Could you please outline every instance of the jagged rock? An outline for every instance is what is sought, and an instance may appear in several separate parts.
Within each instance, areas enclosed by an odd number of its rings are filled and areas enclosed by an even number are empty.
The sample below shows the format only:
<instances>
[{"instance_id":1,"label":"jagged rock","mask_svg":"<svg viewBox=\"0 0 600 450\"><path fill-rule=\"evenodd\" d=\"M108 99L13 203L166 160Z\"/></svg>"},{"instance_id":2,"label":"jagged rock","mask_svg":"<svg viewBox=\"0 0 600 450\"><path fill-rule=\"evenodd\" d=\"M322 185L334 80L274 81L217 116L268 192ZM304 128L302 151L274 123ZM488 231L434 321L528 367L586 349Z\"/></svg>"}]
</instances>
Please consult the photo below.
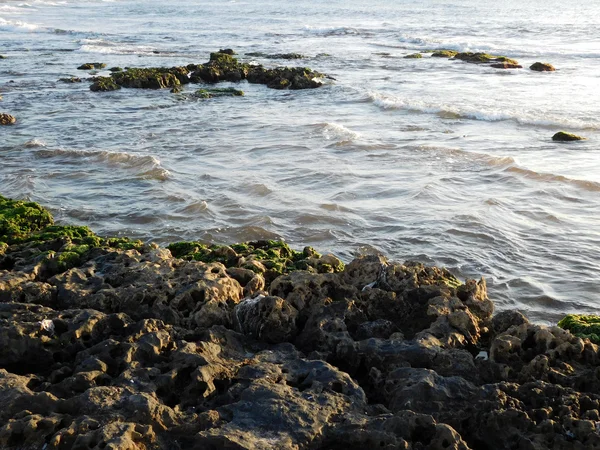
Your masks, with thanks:
<instances>
[{"instance_id":1,"label":"jagged rock","mask_svg":"<svg viewBox=\"0 0 600 450\"><path fill-rule=\"evenodd\" d=\"M66 83L78 83L82 82L81 78L77 77L71 77L67 78L60 78L59 81Z\"/></svg>"},{"instance_id":2,"label":"jagged rock","mask_svg":"<svg viewBox=\"0 0 600 450\"><path fill-rule=\"evenodd\" d=\"M237 304L234 310L234 321L236 329L241 333L250 335L260 340L270 343L278 343L291 341L297 332L296 324L297 310L282 299L278 297L259 295L253 298L247 298Z\"/></svg>"}]
</instances>

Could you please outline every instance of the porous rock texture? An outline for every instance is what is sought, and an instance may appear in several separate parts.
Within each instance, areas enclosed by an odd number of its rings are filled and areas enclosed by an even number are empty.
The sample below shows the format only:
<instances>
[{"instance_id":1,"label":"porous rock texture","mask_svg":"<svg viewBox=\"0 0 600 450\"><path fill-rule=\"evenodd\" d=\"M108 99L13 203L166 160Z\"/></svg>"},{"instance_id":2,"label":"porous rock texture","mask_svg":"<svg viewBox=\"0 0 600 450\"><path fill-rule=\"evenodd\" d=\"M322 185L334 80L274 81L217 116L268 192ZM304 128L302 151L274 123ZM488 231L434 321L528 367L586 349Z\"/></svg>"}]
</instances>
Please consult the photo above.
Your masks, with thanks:
<instances>
[{"instance_id":1,"label":"porous rock texture","mask_svg":"<svg viewBox=\"0 0 600 450\"><path fill-rule=\"evenodd\" d=\"M425 450L600 449L600 376L598 347L559 328L530 324L522 314L510 310L494 316L484 280L461 283L446 270L415 263L393 264L380 255L355 259L339 273L319 273L297 270L279 276L269 283L248 269L227 268L222 264L174 258L169 250L150 245L127 250L100 246L81 255L76 266L60 271L40 270L40 260L18 259L32 243L3 246L0 266L0 449L402 449Z\"/></svg>"}]
</instances>

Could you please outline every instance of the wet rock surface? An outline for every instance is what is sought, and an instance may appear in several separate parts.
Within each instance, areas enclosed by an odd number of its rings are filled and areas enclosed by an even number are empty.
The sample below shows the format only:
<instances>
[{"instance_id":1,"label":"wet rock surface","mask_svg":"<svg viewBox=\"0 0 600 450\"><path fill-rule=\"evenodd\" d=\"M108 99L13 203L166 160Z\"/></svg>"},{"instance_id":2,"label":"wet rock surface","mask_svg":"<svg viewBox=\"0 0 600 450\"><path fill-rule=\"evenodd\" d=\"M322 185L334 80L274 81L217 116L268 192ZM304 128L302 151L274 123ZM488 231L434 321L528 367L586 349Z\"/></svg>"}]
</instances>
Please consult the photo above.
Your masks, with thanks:
<instances>
[{"instance_id":1,"label":"wet rock surface","mask_svg":"<svg viewBox=\"0 0 600 450\"><path fill-rule=\"evenodd\" d=\"M16 118L13 116L9 114L5 113L0 113L0 125L11 125L16 123Z\"/></svg>"},{"instance_id":2,"label":"wet rock surface","mask_svg":"<svg viewBox=\"0 0 600 450\"><path fill-rule=\"evenodd\" d=\"M90 88L93 91L110 91L122 88L155 89L172 88L177 92L181 86L191 83L215 83L223 81L234 82L245 80L251 83L263 84L270 88L277 89L310 89L322 86L325 75L305 67L283 67L267 68L261 65L257 65L240 62L235 56L235 52L230 49L225 49L210 54L210 60L203 64L190 64L186 66L145 68L113 68L109 77L95 77ZM265 55L260 54L269 59L300 59L303 55L291 54ZM78 69L92 69L105 68L105 63L100 67L99 63L87 63Z\"/></svg>"},{"instance_id":3,"label":"wet rock surface","mask_svg":"<svg viewBox=\"0 0 600 450\"><path fill-rule=\"evenodd\" d=\"M54 225L52 217L37 204L0 199L0 449L368 449L600 449L600 358L597 345L564 329L532 324L516 310L494 314L484 279L461 282L446 270L412 262L394 263L381 256L361 256L345 266L331 255L320 256L310 247L299 253L280 243L265 241L227 246L178 243L167 249L124 240L118 243L78 228ZM65 253L74 253L68 264L54 264ZM596 326L597 320L579 318L570 322Z\"/></svg>"}]
</instances>

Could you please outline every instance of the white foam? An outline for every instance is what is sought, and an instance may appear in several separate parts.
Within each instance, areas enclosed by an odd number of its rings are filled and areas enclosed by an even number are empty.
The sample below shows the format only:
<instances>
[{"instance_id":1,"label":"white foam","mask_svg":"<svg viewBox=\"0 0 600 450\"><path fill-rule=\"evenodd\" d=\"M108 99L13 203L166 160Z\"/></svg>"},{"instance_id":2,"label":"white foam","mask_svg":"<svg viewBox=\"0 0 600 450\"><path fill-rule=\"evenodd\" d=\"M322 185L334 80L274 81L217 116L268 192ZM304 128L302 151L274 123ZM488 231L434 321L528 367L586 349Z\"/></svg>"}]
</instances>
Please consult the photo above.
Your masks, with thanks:
<instances>
[{"instance_id":1,"label":"white foam","mask_svg":"<svg viewBox=\"0 0 600 450\"><path fill-rule=\"evenodd\" d=\"M546 112L511 109L501 109L487 108L478 109L462 106L457 106L408 98L404 98L374 91L367 91L368 101L383 109L401 109L433 114L449 115L461 118L492 122L511 120L524 125L530 125L567 127L575 129L587 129L600 130L600 120L585 120L555 116Z\"/></svg>"},{"instance_id":2,"label":"white foam","mask_svg":"<svg viewBox=\"0 0 600 450\"><path fill-rule=\"evenodd\" d=\"M83 45L76 51L86 53L117 54L154 54L155 49L149 46L139 45L141 46L123 44L101 39L83 39L79 42Z\"/></svg>"},{"instance_id":3,"label":"white foam","mask_svg":"<svg viewBox=\"0 0 600 450\"><path fill-rule=\"evenodd\" d=\"M326 36L341 35L357 35L362 33L358 28L342 26L338 27L315 27L308 25L304 26L304 31L311 34Z\"/></svg>"},{"instance_id":4,"label":"white foam","mask_svg":"<svg viewBox=\"0 0 600 450\"><path fill-rule=\"evenodd\" d=\"M334 123L325 123L320 125L322 130L322 133L325 139L329 140L333 140L339 142L344 142L353 141L361 137L360 133L354 131L350 129L343 125Z\"/></svg>"},{"instance_id":5,"label":"white foam","mask_svg":"<svg viewBox=\"0 0 600 450\"><path fill-rule=\"evenodd\" d=\"M7 31L20 31L25 32L38 30L39 26L34 24L29 23L18 20L8 20L0 17L0 30Z\"/></svg>"}]
</instances>

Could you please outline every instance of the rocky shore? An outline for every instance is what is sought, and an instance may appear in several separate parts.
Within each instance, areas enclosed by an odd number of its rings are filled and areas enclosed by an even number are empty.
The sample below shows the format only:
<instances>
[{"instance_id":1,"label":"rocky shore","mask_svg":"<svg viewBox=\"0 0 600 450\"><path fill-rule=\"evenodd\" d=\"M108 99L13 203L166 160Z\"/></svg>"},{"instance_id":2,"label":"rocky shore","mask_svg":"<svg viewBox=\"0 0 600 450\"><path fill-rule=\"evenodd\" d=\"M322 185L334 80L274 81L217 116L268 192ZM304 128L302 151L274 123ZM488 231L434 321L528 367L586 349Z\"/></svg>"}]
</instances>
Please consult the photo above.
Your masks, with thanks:
<instances>
[{"instance_id":1,"label":"rocky shore","mask_svg":"<svg viewBox=\"0 0 600 450\"><path fill-rule=\"evenodd\" d=\"M227 246L212 246L197 242L174 243L166 249L123 238L101 238L85 227L54 224L51 214L38 204L0 198L0 448L13 449L441 449L600 449L600 360L597 344L598 320L566 320L580 332L589 324L596 328L581 338L562 328L535 325L517 311L495 312L483 279L461 282L446 270L411 262L400 264L375 255L360 257L346 265L333 255L321 255L309 247L297 252L282 242L263 241Z\"/></svg>"}]
</instances>

